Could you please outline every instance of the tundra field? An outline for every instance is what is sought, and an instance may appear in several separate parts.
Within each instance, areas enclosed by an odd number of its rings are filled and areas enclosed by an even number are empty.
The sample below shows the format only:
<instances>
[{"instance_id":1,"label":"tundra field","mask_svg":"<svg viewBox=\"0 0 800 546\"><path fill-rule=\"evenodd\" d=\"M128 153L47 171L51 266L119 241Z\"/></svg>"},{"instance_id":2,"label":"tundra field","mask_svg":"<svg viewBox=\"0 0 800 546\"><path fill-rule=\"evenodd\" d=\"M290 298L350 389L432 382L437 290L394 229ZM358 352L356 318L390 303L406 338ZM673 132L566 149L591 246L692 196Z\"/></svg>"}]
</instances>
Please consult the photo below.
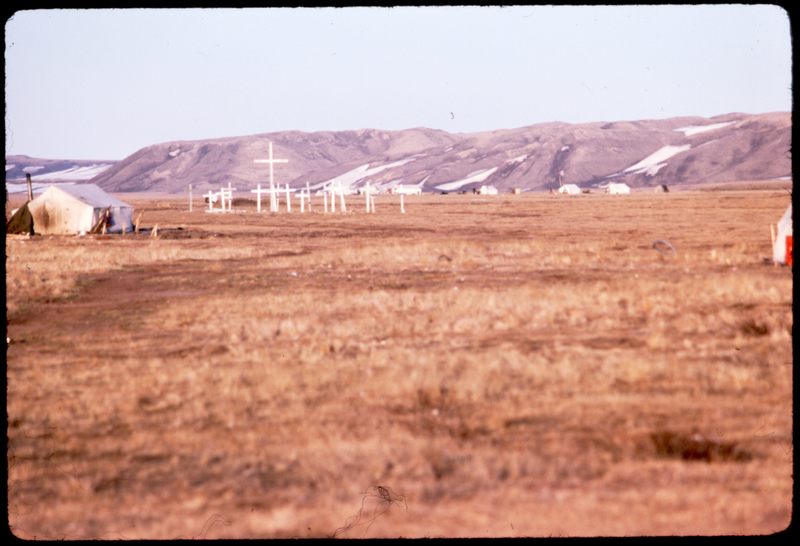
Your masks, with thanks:
<instances>
[{"instance_id":1,"label":"tundra field","mask_svg":"<svg viewBox=\"0 0 800 546\"><path fill-rule=\"evenodd\" d=\"M143 213L142 224L159 234L6 238L8 499L9 526L16 536L28 539L375 537L446 537L769 534L785 529L792 518L792 269L771 265L770 229L789 204L788 191L772 189L566 196L535 194L490 196L460 195L407 197L403 216L396 196L378 196L375 214L365 214L363 197L348 197L348 214L323 215L318 197L312 214L256 214L254 202L234 206L235 214L209 214L198 197L190 214L186 197L121 196ZM676 253L656 244L667 239Z\"/></svg>"}]
</instances>

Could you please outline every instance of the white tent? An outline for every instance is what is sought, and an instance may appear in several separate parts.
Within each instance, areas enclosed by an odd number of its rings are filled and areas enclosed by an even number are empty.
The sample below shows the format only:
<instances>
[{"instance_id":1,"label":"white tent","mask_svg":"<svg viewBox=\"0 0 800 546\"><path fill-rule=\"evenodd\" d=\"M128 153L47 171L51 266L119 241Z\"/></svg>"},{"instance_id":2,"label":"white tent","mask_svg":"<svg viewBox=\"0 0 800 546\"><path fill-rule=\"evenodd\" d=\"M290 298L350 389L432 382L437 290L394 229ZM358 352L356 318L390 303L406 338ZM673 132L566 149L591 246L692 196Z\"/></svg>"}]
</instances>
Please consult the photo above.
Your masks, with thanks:
<instances>
[{"instance_id":1,"label":"white tent","mask_svg":"<svg viewBox=\"0 0 800 546\"><path fill-rule=\"evenodd\" d=\"M561 194L578 195L582 193L580 189L577 185L573 184L566 184L559 187L559 193Z\"/></svg>"},{"instance_id":2,"label":"white tent","mask_svg":"<svg viewBox=\"0 0 800 546\"><path fill-rule=\"evenodd\" d=\"M414 185L406 186L399 184L390 189L389 192L393 194L418 195L422 195L422 188L418 186Z\"/></svg>"},{"instance_id":3,"label":"white tent","mask_svg":"<svg viewBox=\"0 0 800 546\"><path fill-rule=\"evenodd\" d=\"M76 234L82 232L89 232L98 222L107 209L110 213L107 232L117 232L134 229L132 223L133 210L132 206L110 195L94 184L76 184L72 185L52 186L28 203L28 207L33 217L35 233L48 234Z\"/></svg>"},{"instance_id":4,"label":"white tent","mask_svg":"<svg viewBox=\"0 0 800 546\"><path fill-rule=\"evenodd\" d=\"M609 194L621 195L622 194L631 194L631 189L627 184L623 183L612 183L614 182L608 184L606 188L606 193Z\"/></svg>"},{"instance_id":5,"label":"white tent","mask_svg":"<svg viewBox=\"0 0 800 546\"><path fill-rule=\"evenodd\" d=\"M498 195L498 191L496 187L492 185L482 185L479 189L479 194L482 195Z\"/></svg>"},{"instance_id":6,"label":"white tent","mask_svg":"<svg viewBox=\"0 0 800 546\"><path fill-rule=\"evenodd\" d=\"M793 238L792 211L791 202L780 220L777 227L777 234L773 246L773 261L780 264L792 265L792 259L791 255L787 255L787 248L792 248Z\"/></svg>"}]
</instances>

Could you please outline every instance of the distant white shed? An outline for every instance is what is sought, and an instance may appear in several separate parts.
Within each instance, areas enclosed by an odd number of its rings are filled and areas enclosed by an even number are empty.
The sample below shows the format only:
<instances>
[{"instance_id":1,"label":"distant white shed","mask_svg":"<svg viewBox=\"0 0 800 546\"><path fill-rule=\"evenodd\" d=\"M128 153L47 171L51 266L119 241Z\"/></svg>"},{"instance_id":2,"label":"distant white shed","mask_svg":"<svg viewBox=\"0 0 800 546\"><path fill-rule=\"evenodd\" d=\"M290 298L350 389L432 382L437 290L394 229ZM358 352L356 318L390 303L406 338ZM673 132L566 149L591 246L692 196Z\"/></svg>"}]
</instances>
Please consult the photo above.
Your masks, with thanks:
<instances>
[{"instance_id":1,"label":"distant white shed","mask_svg":"<svg viewBox=\"0 0 800 546\"><path fill-rule=\"evenodd\" d=\"M558 190L559 194L578 195L582 193L580 188L575 184L565 184L560 186Z\"/></svg>"},{"instance_id":2,"label":"distant white shed","mask_svg":"<svg viewBox=\"0 0 800 546\"><path fill-rule=\"evenodd\" d=\"M627 184L623 183L612 183L614 182L608 184L606 188L606 193L609 194L616 195L631 194L631 188Z\"/></svg>"},{"instance_id":3,"label":"distant white shed","mask_svg":"<svg viewBox=\"0 0 800 546\"><path fill-rule=\"evenodd\" d=\"M109 194L94 184L76 184L72 185L51 186L27 204L32 215L36 233L45 234L73 234L90 232L108 210L109 218L106 232L115 232L132 230L133 207Z\"/></svg>"},{"instance_id":4,"label":"distant white shed","mask_svg":"<svg viewBox=\"0 0 800 546\"><path fill-rule=\"evenodd\" d=\"M422 195L422 187L414 185L406 186L399 184L389 189L389 193L395 194L414 195Z\"/></svg>"}]
</instances>

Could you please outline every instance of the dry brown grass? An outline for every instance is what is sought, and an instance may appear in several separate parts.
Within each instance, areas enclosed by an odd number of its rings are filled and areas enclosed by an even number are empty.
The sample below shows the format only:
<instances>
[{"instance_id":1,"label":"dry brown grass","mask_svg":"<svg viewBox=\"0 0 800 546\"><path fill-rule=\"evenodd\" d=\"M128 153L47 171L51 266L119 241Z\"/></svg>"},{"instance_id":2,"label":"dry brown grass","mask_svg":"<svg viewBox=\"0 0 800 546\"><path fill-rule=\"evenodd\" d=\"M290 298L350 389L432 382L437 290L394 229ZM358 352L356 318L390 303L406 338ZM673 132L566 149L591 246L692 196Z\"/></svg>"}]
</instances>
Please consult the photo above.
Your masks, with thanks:
<instances>
[{"instance_id":1,"label":"dry brown grass","mask_svg":"<svg viewBox=\"0 0 800 546\"><path fill-rule=\"evenodd\" d=\"M405 216L390 197L378 198L376 215L366 215L355 197L346 216L226 214L185 213L185 203L164 198L136 200L147 227L158 223L161 236L7 239L9 520L15 534L28 538L133 538L629 535L773 533L789 525L792 487L792 270L762 263L770 254L769 229L787 206L784 193L732 191L612 196L432 196L408 199ZM678 250L674 257L651 248L654 240L666 239Z\"/></svg>"}]
</instances>

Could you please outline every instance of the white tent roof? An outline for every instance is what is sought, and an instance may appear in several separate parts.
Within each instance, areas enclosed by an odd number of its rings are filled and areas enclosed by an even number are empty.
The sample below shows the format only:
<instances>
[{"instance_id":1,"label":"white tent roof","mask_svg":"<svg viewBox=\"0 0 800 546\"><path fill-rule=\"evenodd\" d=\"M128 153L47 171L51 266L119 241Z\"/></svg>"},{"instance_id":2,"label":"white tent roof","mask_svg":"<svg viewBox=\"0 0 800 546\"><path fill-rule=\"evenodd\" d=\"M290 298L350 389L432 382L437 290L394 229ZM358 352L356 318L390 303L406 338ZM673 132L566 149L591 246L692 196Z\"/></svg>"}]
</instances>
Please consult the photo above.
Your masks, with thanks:
<instances>
[{"instance_id":1,"label":"white tent roof","mask_svg":"<svg viewBox=\"0 0 800 546\"><path fill-rule=\"evenodd\" d=\"M780 263L786 263L786 238L793 235L792 212L792 204L790 203L777 225L777 235L773 247L773 261Z\"/></svg>"},{"instance_id":2,"label":"white tent roof","mask_svg":"<svg viewBox=\"0 0 800 546\"><path fill-rule=\"evenodd\" d=\"M559 193L565 193L573 195L582 193L580 187L575 184L565 184L559 187Z\"/></svg>"},{"instance_id":3,"label":"white tent roof","mask_svg":"<svg viewBox=\"0 0 800 546\"><path fill-rule=\"evenodd\" d=\"M59 191L66 193L72 197L94 207L125 207L132 208L131 205L120 200L107 193L95 184L75 184L69 185L52 186L47 190L48 192Z\"/></svg>"}]
</instances>

